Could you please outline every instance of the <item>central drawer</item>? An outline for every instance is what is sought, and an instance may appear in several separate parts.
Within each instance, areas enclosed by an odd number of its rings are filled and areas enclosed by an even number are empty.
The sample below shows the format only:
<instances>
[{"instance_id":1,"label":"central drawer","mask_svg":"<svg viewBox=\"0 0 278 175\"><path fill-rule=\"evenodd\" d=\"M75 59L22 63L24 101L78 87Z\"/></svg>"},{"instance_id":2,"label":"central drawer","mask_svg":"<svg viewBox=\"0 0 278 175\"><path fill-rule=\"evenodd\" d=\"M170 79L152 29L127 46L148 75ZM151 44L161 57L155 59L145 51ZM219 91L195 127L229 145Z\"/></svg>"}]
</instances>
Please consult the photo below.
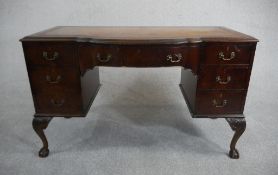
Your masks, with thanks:
<instances>
[{"instance_id":1,"label":"central drawer","mask_svg":"<svg viewBox=\"0 0 278 175\"><path fill-rule=\"evenodd\" d=\"M172 47L164 46L125 46L124 53L123 51L124 59L124 66L133 67L153 67L174 66L184 66L188 57L188 47L184 46L170 46Z\"/></svg>"},{"instance_id":2,"label":"central drawer","mask_svg":"<svg viewBox=\"0 0 278 175\"><path fill-rule=\"evenodd\" d=\"M197 71L200 58L200 46L196 44L184 45L113 45L84 43L80 43L78 47L79 62L80 66L81 72L83 72L96 66L108 66L119 67L123 66L130 67L160 67L181 66L186 68L190 68L193 72Z\"/></svg>"},{"instance_id":3,"label":"central drawer","mask_svg":"<svg viewBox=\"0 0 278 175\"><path fill-rule=\"evenodd\" d=\"M83 71L87 69L90 69L96 66L113 66L117 67L122 66L122 59L120 55L120 51L119 46L100 44L81 43L78 47L79 62L81 71Z\"/></svg>"}]
</instances>

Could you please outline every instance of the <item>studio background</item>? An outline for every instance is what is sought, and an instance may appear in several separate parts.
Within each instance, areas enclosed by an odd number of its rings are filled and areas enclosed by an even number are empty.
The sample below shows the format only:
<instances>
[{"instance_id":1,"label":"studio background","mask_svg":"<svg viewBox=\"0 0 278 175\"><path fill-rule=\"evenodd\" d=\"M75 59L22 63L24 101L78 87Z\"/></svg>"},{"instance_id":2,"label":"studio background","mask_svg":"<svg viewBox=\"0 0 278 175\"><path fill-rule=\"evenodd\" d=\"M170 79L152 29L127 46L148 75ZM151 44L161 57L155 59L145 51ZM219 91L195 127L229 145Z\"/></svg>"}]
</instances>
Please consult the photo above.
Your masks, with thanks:
<instances>
[{"instance_id":1,"label":"studio background","mask_svg":"<svg viewBox=\"0 0 278 175\"><path fill-rule=\"evenodd\" d=\"M277 107L278 101L278 63L277 59L278 51L278 1L274 0L205 0L117 0L49 0L45 1L27 0L0 0L0 174L61 174L116 174L122 175L157 174L175 174L179 175L190 174L266 174L278 174L278 148L278 127ZM207 119L192 119L178 86L180 79L180 68L145 68L141 69L131 68L100 68L100 75L102 86L86 118L80 119L72 119L54 118L47 129L46 133L50 146L50 156L45 159L38 158L37 153L41 146L41 142L31 126L34 110L22 48L19 38L58 25L115 26L224 26L253 36L259 39L244 113L247 121L247 128L237 145L240 152L240 160L232 160L227 155L231 138L233 133L224 119L211 120Z\"/></svg>"}]
</instances>

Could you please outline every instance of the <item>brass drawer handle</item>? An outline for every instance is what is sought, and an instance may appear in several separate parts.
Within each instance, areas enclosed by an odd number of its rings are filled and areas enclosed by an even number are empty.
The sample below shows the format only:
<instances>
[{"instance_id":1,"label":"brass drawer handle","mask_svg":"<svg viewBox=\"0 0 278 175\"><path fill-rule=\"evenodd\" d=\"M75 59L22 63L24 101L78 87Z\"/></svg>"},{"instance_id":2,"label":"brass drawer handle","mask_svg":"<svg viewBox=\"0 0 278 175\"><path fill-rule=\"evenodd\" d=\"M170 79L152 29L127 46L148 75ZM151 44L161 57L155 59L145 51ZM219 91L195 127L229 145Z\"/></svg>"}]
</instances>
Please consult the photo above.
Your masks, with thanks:
<instances>
[{"instance_id":1,"label":"brass drawer handle","mask_svg":"<svg viewBox=\"0 0 278 175\"><path fill-rule=\"evenodd\" d=\"M105 57L101 57L100 53L97 53L96 57L100 63L101 62L104 63L109 62L112 57L112 55L111 54L107 54L107 56Z\"/></svg>"},{"instance_id":2,"label":"brass drawer handle","mask_svg":"<svg viewBox=\"0 0 278 175\"><path fill-rule=\"evenodd\" d=\"M220 84L228 84L231 80L231 76L227 76L226 81L221 80L221 77L220 76L216 76L216 82L218 82Z\"/></svg>"},{"instance_id":3,"label":"brass drawer handle","mask_svg":"<svg viewBox=\"0 0 278 175\"><path fill-rule=\"evenodd\" d=\"M59 101L52 99L51 98L51 103L56 106L59 107L60 107L64 104L65 100L63 99Z\"/></svg>"},{"instance_id":4,"label":"brass drawer handle","mask_svg":"<svg viewBox=\"0 0 278 175\"><path fill-rule=\"evenodd\" d=\"M218 108L222 108L226 106L228 102L227 100L223 100L222 103L218 103L216 99L213 99L212 102L214 106Z\"/></svg>"},{"instance_id":5,"label":"brass drawer handle","mask_svg":"<svg viewBox=\"0 0 278 175\"><path fill-rule=\"evenodd\" d=\"M219 52L218 57L219 55L219 58L225 61L228 61L234 59L236 55L235 52L231 52L230 55L230 57L229 58L225 58L225 56L224 52Z\"/></svg>"},{"instance_id":6,"label":"brass drawer handle","mask_svg":"<svg viewBox=\"0 0 278 175\"><path fill-rule=\"evenodd\" d=\"M172 56L172 54L165 56L168 58L166 60L171 62L172 63L177 63L181 61L182 59L183 58L181 53L176 53L178 54L173 54Z\"/></svg>"},{"instance_id":7,"label":"brass drawer handle","mask_svg":"<svg viewBox=\"0 0 278 175\"><path fill-rule=\"evenodd\" d=\"M56 84L60 82L62 78L61 75L59 75L55 78L57 79L52 79L51 76L47 75L46 78L47 82L52 84Z\"/></svg>"},{"instance_id":8,"label":"brass drawer handle","mask_svg":"<svg viewBox=\"0 0 278 175\"><path fill-rule=\"evenodd\" d=\"M42 54L44 59L48 61L53 61L57 59L59 55L59 53L58 52L54 52L52 57L48 57L48 52L44 51L43 52Z\"/></svg>"}]
</instances>

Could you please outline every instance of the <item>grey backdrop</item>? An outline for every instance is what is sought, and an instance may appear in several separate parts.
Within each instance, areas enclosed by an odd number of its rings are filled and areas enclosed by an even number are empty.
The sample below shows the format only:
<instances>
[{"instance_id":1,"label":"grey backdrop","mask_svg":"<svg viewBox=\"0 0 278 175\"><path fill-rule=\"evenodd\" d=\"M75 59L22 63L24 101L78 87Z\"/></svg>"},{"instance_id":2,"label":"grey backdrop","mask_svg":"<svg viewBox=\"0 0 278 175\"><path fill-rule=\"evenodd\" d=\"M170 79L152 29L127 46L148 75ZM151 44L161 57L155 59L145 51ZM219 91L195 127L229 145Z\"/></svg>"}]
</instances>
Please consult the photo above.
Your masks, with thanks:
<instances>
[{"instance_id":1,"label":"grey backdrop","mask_svg":"<svg viewBox=\"0 0 278 175\"><path fill-rule=\"evenodd\" d=\"M84 0L49 0L45 1L27 0L0 0L0 134L0 174L6 175L19 174L117 174L121 175L130 174L240 174L277 174L278 148L277 144L278 130L277 102L278 74L277 48L278 42L278 0L205 0ZM222 119L213 120L207 119L191 119L190 115L178 87L180 76L180 68L135 69L109 68L101 68L101 81L103 85L87 117L83 119L54 119L50 124L46 132L49 139L51 152L49 157L45 159L37 158L37 152L41 146L41 142L30 127L34 111L21 44L18 40L24 36L57 25L64 25L161 26L176 26L186 25L205 26L222 25L255 36L260 40L257 50L245 110L247 118L247 129L238 144L241 155L240 160L230 160L226 154L229 148L229 143L233 133L226 122Z\"/></svg>"}]
</instances>

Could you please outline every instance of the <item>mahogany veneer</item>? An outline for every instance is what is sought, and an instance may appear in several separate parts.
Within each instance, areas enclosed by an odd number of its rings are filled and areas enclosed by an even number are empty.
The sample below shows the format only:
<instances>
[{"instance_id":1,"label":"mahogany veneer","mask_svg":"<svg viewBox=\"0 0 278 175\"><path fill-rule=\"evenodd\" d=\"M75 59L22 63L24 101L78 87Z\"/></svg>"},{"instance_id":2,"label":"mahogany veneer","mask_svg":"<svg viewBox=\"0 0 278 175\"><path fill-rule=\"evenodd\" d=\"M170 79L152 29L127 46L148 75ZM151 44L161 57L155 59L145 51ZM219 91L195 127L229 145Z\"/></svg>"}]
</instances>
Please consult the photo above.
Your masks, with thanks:
<instances>
[{"instance_id":1,"label":"mahogany veneer","mask_svg":"<svg viewBox=\"0 0 278 175\"><path fill-rule=\"evenodd\" d=\"M234 136L231 142L229 154L231 158L239 158L239 154L235 147L236 142L246 128L243 112L256 46L258 40L250 36L222 27L75 27L57 27L22 38L23 47L33 98L36 113L33 122L34 129L43 142L43 146L39 153L39 157L47 157L49 152L47 140L43 131L53 117L85 117L99 89L99 77L98 66L129 67L163 67L178 66L182 67L180 87L193 117L198 118L225 118L235 132Z\"/></svg>"}]
</instances>

